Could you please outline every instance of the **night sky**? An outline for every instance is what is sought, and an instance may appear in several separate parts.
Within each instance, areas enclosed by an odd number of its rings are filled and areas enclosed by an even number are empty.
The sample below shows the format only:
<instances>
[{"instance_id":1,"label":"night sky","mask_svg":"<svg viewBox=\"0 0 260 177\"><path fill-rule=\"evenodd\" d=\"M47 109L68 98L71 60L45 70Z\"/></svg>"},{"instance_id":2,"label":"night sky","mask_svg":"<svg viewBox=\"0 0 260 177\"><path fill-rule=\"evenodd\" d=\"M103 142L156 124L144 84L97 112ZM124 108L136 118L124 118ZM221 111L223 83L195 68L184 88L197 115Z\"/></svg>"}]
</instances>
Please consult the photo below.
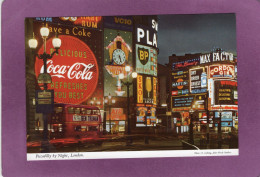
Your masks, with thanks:
<instances>
[{"instance_id":1,"label":"night sky","mask_svg":"<svg viewBox=\"0 0 260 177\"><path fill-rule=\"evenodd\" d=\"M158 43L158 47L160 51L158 58L158 63L163 64L168 63L168 58L173 54L180 55L184 55L187 53L204 53L209 52L215 47L221 48L226 51L234 53L236 56L236 25L235 14L198 14L194 15L159 15Z\"/></svg>"}]
</instances>

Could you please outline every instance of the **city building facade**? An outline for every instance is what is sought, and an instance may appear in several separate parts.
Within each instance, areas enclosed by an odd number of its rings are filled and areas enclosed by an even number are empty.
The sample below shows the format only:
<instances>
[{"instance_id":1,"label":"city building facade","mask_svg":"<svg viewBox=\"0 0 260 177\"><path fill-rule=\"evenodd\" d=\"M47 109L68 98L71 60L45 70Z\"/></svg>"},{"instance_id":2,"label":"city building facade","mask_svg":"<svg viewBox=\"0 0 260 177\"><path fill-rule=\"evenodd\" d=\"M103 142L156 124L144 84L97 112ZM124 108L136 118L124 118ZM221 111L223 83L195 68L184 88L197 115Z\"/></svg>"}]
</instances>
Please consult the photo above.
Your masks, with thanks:
<instances>
[{"instance_id":1,"label":"city building facade","mask_svg":"<svg viewBox=\"0 0 260 177\"><path fill-rule=\"evenodd\" d=\"M157 16L93 16L91 17L62 17L26 18L25 22L26 62L26 88L27 132L28 136L33 137L37 137L44 128L44 122L43 113L38 108L41 103L36 95L41 90L45 90L43 82L39 80L39 76L43 73L44 67L44 62L34 53L51 53L56 50L51 46L51 39L57 35L61 40L61 46L51 59L47 59L47 71L51 76L51 82L47 84L47 90L53 90L53 104L65 104L82 105L99 108L102 121L102 125L95 125L100 132L115 134L123 134L140 131L147 126L152 127L156 127L157 84L157 57L158 53L157 40L158 23ZM53 111L55 115L51 113L48 116L48 129L51 135L60 132L66 131L66 126L64 126L64 120L57 117L59 109L53 106ZM77 121L87 121L90 116L84 112L74 112L73 119L75 126ZM50 33L45 46L41 38L40 30L42 26L46 26ZM28 40L33 37L38 41L38 45L33 54L28 45ZM88 131L94 128L83 125L79 128L75 128L75 131ZM133 72L137 72L137 79L131 76ZM126 66L130 66L130 70L126 71ZM58 128L54 127L58 124Z\"/></svg>"},{"instance_id":2,"label":"city building facade","mask_svg":"<svg viewBox=\"0 0 260 177\"><path fill-rule=\"evenodd\" d=\"M171 110L173 114L172 118L177 132L180 133L189 132L189 126L191 122L191 116L194 129L197 132L210 132L208 131L217 132L218 130L218 125L220 122L222 132L238 131L238 103L237 80L237 57L235 57L233 53L223 51L222 49L214 49L213 51L206 53L187 54L183 56L179 56L173 55L169 57L169 66L171 71L170 82Z\"/></svg>"}]
</instances>

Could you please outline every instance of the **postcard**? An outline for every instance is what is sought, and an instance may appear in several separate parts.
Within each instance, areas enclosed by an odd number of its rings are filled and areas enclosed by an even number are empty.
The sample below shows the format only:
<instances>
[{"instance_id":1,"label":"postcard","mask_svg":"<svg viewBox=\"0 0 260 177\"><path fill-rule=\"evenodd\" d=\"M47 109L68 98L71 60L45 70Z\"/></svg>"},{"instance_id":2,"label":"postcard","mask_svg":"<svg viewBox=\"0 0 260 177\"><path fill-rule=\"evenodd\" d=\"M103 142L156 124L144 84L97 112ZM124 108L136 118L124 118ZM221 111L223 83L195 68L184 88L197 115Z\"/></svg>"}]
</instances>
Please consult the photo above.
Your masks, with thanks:
<instances>
[{"instance_id":1,"label":"postcard","mask_svg":"<svg viewBox=\"0 0 260 177\"><path fill-rule=\"evenodd\" d=\"M161 151L159 157L211 156L238 155L238 94L236 40L235 14L196 14L192 15L152 15L130 16L89 16L67 17L37 17L25 19L26 88L27 154L27 160L47 160L113 158L127 158L158 157L155 152ZM206 41L207 46L200 41L214 35L215 39ZM223 29L230 32L223 35ZM230 24L223 27L223 23ZM221 19L221 23L215 22ZM208 26L204 27L207 22Z\"/></svg>"},{"instance_id":2,"label":"postcard","mask_svg":"<svg viewBox=\"0 0 260 177\"><path fill-rule=\"evenodd\" d=\"M3 176L140 176L259 176L258 153L259 155L258 127L259 119L258 102L259 41L259 1L248 1L247 4L237 1L217 1L207 2L199 0L190 2L162 1L91 1L87 0L69 1L57 0L53 2L5 0L2 4L1 49L2 129L1 133L2 167Z\"/></svg>"}]
</instances>

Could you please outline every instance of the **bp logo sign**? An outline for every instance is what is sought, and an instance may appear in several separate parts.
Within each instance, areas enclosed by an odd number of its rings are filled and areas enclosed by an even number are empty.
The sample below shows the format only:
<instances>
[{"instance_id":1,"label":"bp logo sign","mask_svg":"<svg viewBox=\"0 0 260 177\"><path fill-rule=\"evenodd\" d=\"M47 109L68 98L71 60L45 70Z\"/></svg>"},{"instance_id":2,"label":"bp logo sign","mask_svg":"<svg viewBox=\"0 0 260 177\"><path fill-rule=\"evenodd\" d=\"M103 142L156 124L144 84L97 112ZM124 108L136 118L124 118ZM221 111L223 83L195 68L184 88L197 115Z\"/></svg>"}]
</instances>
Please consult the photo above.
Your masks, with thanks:
<instances>
[{"instance_id":1,"label":"bp logo sign","mask_svg":"<svg viewBox=\"0 0 260 177\"><path fill-rule=\"evenodd\" d=\"M141 63L141 64L146 65L149 60L149 50L141 47L138 47L138 57Z\"/></svg>"}]
</instances>

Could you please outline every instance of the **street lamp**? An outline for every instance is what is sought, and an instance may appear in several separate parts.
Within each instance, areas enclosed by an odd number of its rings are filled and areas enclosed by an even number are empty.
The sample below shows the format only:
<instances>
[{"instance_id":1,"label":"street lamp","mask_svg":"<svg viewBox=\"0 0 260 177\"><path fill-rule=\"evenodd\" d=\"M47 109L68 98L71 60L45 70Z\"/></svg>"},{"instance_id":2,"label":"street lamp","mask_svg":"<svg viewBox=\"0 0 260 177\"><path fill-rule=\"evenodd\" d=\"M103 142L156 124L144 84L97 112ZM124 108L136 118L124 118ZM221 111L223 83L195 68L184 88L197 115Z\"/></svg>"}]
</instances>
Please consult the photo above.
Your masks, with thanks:
<instances>
[{"instance_id":1,"label":"street lamp","mask_svg":"<svg viewBox=\"0 0 260 177\"><path fill-rule=\"evenodd\" d=\"M167 106L169 105L165 104L160 105L165 108L166 116L166 133L168 133L168 115L169 117L168 112L168 107Z\"/></svg>"},{"instance_id":2,"label":"street lamp","mask_svg":"<svg viewBox=\"0 0 260 177\"><path fill-rule=\"evenodd\" d=\"M219 111L219 115L218 128L218 148L221 149L222 143L222 129L221 131L222 124L221 126L222 122L221 120L222 118L222 112L223 110L220 104L219 110L217 111Z\"/></svg>"},{"instance_id":3,"label":"street lamp","mask_svg":"<svg viewBox=\"0 0 260 177\"><path fill-rule=\"evenodd\" d=\"M44 68L44 73L39 74L38 78L38 82L40 83L43 83L44 85L44 90L47 90L47 84L50 83L51 83L51 77L47 72L47 60L52 58L55 53L59 54L58 53L58 49L60 48L61 44L61 39L58 38L56 34L56 37L52 39L53 48L54 46L55 50L50 54L46 53L46 41L49 35L49 30L47 26L43 26L40 30L40 33L43 39L43 42L44 50L42 54L35 54L35 49L37 48L38 42L35 38L34 34L33 33L33 38L28 41L28 44L29 46L32 50L34 55L43 60ZM43 113L44 127L43 133L42 152L49 152L48 145L48 124L47 113ZM40 82L40 78L41 78L41 82Z\"/></svg>"},{"instance_id":4,"label":"street lamp","mask_svg":"<svg viewBox=\"0 0 260 177\"><path fill-rule=\"evenodd\" d=\"M111 106L113 103L114 105L116 101L114 100L116 99L112 99L112 95L111 97L110 92L108 96L104 101L105 103L109 108L109 128L110 128L109 132L111 135L111 127L112 129L111 124ZM104 132L106 132L106 115L105 117L104 124L105 124L104 129L105 127Z\"/></svg>"},{"instance_id":5,"label":"street lamp","mask_svg":"<svg viewBox=\"0 0 260 177\"><path fill-rule=\"evenodd\" d=\"M193 116L194 110L191 108L189 111L190 115L190 119L189 132L190 138L189 139L191 144L194 144L193 133Z\"/></svg>"},{"instance_id":6,"label":"street lamp","mask_svg":"<svg viewBox=\"0 0 260 177\"><path fill-rule=\"evenodd\" d=\"M207 134L206 132L207 138L207 143L208 145L210 140L209 131L209 123L210 125L209 116L210 118L209 111L209 90L207 90L206 94L205 103L205 107L207 115L207 132L206 130Z\"/></svg>"},{"instance_id":7,"label":"street lamp","mask_svg":"<svg viewBox=\"0 0 260 177\"><path fill-rule=\"evenodd\" d=\"M55 48L55 52L54 50L51 54L46 53L46 41L49 35L49 30L47 27L43 26L40 30L40 33L43 39L43 42L44 50L42 54L36 54L34 53L36 48L37 48L38 42L35 38L34 34L33 33L33 38L28 41L29 46L32 50L33 52L38 58L43 60L44 67L44 71L43 75L42 73L38 76L41 77L46 78L46 77L50 80L43 80L44 86L44 90L47 90L47 84L50 83L51 83L51 78L47 72L47 60L52 58L56 52L57 55L58 53L58 49L60 48L61 44L61 38L60 40L57 36L57 33L56 35L52 40L53 47Z\"/></svg>"},{"instance_id":8,"label":"street lamp","mask_svg":"<svg viewBox=\"0 0 260 177\"><path fill-rule=\"evenodd\" d=\"M127 130L127 134L129 135L131 134L130 125L130 97L129 93L130 95L130 89L129 91L131 84L132 86L133 82L130 82L130 78L129 76L131 71L131 67L128 65L126 65L125 68L126 73L127 77L127 81L125 82L122 81L125 77L123 73L119 74L119 79L121 80L122 84L126 86L127 88L127 123L128 121ZM131 76L135 79L136 77L137 79L137 74L136 72L132 72ZM132 140L130 138L128 143L128 145L131 144Z\"/></svg>"}]
</instances>

